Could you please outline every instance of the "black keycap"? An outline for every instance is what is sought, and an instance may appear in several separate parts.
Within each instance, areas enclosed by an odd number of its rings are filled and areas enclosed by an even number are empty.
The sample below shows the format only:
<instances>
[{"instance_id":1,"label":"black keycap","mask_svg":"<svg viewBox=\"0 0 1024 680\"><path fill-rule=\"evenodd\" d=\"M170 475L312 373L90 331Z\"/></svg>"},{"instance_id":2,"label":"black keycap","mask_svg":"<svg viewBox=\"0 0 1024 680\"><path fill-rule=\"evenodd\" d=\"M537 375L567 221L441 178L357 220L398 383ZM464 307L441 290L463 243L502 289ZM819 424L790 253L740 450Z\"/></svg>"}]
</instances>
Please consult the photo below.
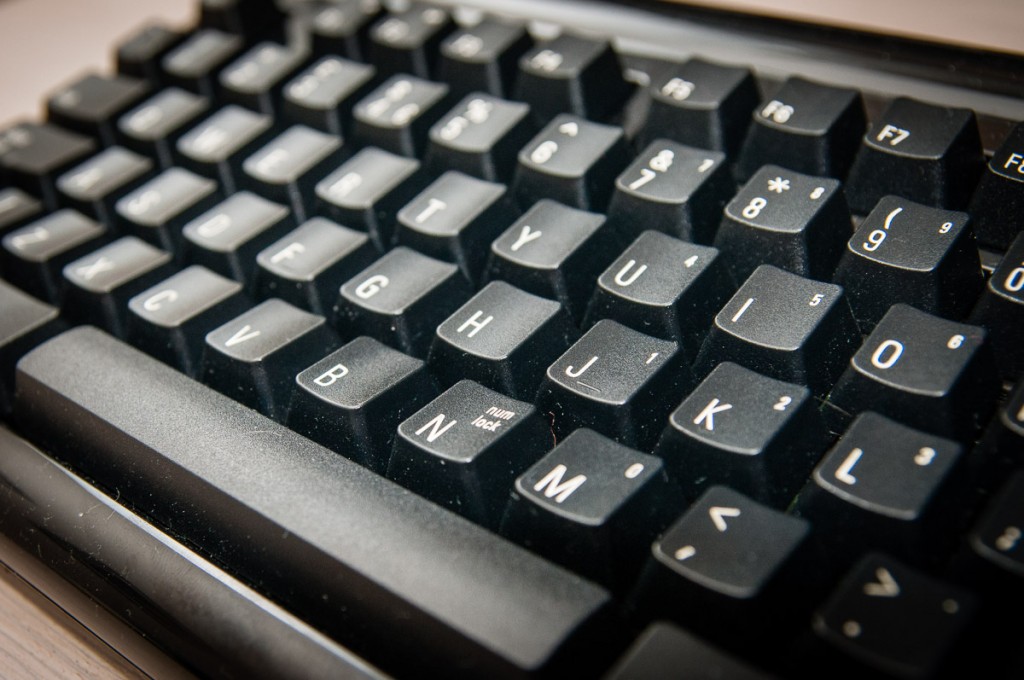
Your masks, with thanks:
<instances>
[{"instance_id":1,"label":"black keycap","mask_svg":"<svg viewBox=\"0 0 1024 680\"><path fill-rule=\"evenodd\" d=\"M578 334L569 317L558 303L531 295L503 282L491 282L438 326L429 356L431 368L444 386L453 384L463 376L514 397L525 399L533 397L548 365L570 346Z\"/></svg>"},{"instance_id":2,"label":"black keycap","mask_svg":"<svg viewBox=\"0 0 1024 680\"><path fill-rule=\"evenodd\" d=\"M970 323L985 327L988 332L988 341L993 350L1000 373L1005 379L1015 380L1024 375L1024 234L1020 234L1010 246L1000 263L987 281L981 297L970 316Z\"/></svg>"},{"instance_id":3,"label":"black keycap","mask_svg":"<svg viewBox=\"0 0 1024 680\"><path fill-rule=\"evenodd\" d=\"M65 328L59 317L59 310L24 293L8 283L0 279L0 308L4 311L0 316L0 415L8 415L11 411L15 384L15 364L28 351Z\"/></svg>"},{"instance_id":4,"label":"black keycap","mask_svg":"<svg viewBox=\"0 0 1024 680\"><path fill-rule=\"evenodd\" d=\"M599 272L619 251L620 245L606 227L606 220L602 215L568 207L554 201L545 199L538 202L493 242L487 272L487 279L507 281L526 291L561 302L577 321L581 318Z\"/></svg>"},{"instance_id":5,"label":"black keycap","mask_svg":"<svg viewBox=\"0 0 1024 680\"><path fill-rule=\"evenodd\" d=\"M873 553L864 557L849 573L830 598L814 615L812 625L815 632L823 641L842 654L828 665L845 669L846 677L866 677L880 673L893 677L908 678L932 677L941 667L958 675L946 661L963 637L974 615L976 603L970 594L902 564L883 554ZM968 673L980 672L985 676L976 657Z\"/></svg>"},{"instance_id":6,"label":"black keycap","mask_svg":"<svg viewBox=\"0 0 1024 680\"><path fill-rule=\"evenodd\" d=\"M205 339L201 373L203 382L230 397L278 421L284 420L291 395L293 380L307 365L311 357L324 356L340 344L323 317L306 312L278 299L272 299L264 302L208 333Z\"/></svg>"},{"instance_id":7,"label":"black keycap","mask_svg":"<svg viewBox=\"0 0 1024 680\"><path fill-rule=\"evenodd\" d=\"M105 147L116 143L116 124L121 114L137 104L149 93L150 87L146 82L132 77L119 75L105 76L91 74L84 77L50 97L47 103L47 114L50 121L66 128L94 137Z\"/></svg>"},{"instance_id":8,"label":"black keycap","mask_svg":"<svg viewBox=\"0 0 1024 680\"><path fill-rule=\"evenodd\" d=\"M1005 250L1022 230L1021 225L1006 217L1024 213L1024 122L1017 124L989 160L971 200L969 211L972 217L975 233L980 244L999 250Z\"/></svg>"},{"instance_id":9,"label":"black keycap","mask_svg":"<svg viewBox=\"0 0 1024 680\"><path fill-rule=\"evenodd\" d=\"M369 28L380 15L382 8L377 0L332 0L332 2L316 9L310 20L311 47L314 54L320 56L338 55L357 61L365 61L368 57Z\"/></svg>"},{"instance_id":10,"label":"black keycap","mask_svg":"<svg viewBox=\"0 0 1024 680\"><path fill-rule=\"evenodd\" d=\"M394 153L412 158L419 158L425 148L429 129L445 112L449 104L448 97L449 89L447 85L405 75L394 75L356 104L353 110L353 137L364 145L372 145Z\"/></svg>"},{"instance_id":11,"label":"black keycap","mask_svg":"<svg viewBox=\"0 0 1024 680\"><path fill-rule=\"evenodd\" d=\"M858 214L867 214L883 196L893 194L924 204L942 208L963 209L967 204L983 166L982 149L974 112L968 109L945 108L906 98L897 98L875 122L864 137L856 162L850 172L846 192L852 210Z\"/></svg>"},{"instance_id":12,"label":"black keycap","mask_svg":"<svg viewBox=\"0 0 1024 680\"><path fill-rule=\"evenodd\" d=\"M571 434L549 453L518 477L500 528L503 535L587 577L610 586L625 585L643 563L651 542L678 511L681 500L665 474L661 460L619 444L591 430L581 429Z\"/></svg>"},{"instance_id":13,"label":"black keycap","mask_svg":"<svg viewBox=\"0 0 1024 680\"><path fill-rule=\"evenodd\" d=\"M429 130L429 142L424 161L430 170L438 174L447 169L455 169L486 180L507 182L512 176L519 150L528 142L535 132L529 116L529 107L524 103L507 101L482 93L469 94Z\"/></svg>"},{"instance_id":14,"label":"black keycap","mask_svg":"<svg viewBox=\"0 0 1024 680\"><path fill-rule=\"evenodd\" d=\"M798 275L818 279L830 279L843 251L844 244L851 228L850 215L838 181L829 178L804 175L773 165L766 165L756 172L725 208L714 242L736 280L743 281L761 264L770 264Z\"/></svg>"},{"instance_id":15,"label":"black keycap","mask_svg":"<svg viewBox=\"0 0 1024 680\"><path fill-rule=\"evenodd\" d=\"M164 56L161 62L167 84L173 85L214 100L219 93L217 87L217 73L236 56L241 53L244 43L240 36L212 28L206 28L196 31Z\"/></svg>"},{"instance_id":16,"label":"black keycap","mask_svg":"<svg viewBox=\"0 0 1024 680\"><path fill-rule=\"evenodd\" d=\"M20 123L0 133L0 176L6 176L10 183L42 199L47 208L53 210L60 206L55 185L56 178L68 169L96 151L96 142L89 138L50 124Z\"/></svg>"},{"instance_id":17,"label":"black keycap","mask_svg":"<svg viewBox=\"0 0 1024 680\"><path fill-rule=\"evenodd\" d=\"M283 89L282 116L294 123L308 126L334 135L343 136L351 133L351 117L354 104L369 93L376 72L374 67L331 55L326 55L295 76Z\"/></svg>"},{"instance_id":18,"label":"black keycap","mask_svg":"<svg viewBox=\"0 0 1024 680\"><path fill-rule=\"evenodd\" d=\"M722 151L732 157L739 151L759 97L755 80L748 68L723 65L698 59L694 59L667 68L651 80L647 90L650 101L650 108L641 137L647 142L659 138L667 138L692 147Z\"/></svg>"},{"instance_id":19,"label":"black keycap","mask_svg":"<svg viewBox=\"0 0 1024 680\"><path fill-rule=\"evenodd\" d=\"M376 256L376 252L366 234L342 226L323 218L317 217L304 223L261 251L257 256L254 289L259 299L278 297L294 305L320 315L329 316L338 291L343 283L370 264Z\"/></svg>"},{"instance_id":20,"label":"black keycap","mask_svg":"<svg viewBox=\"0 0 1024 680\"><path fill-rule=\"evenodd\" d=\"M477 93L487 93L496 97L506 97L511 96L520 58L534 45L532 39L524 24L485 18L473 26L460 28L447 36L441 44L437 73L438 79L449 83L455 92L464 94Z\"/></svg>"},{"instance_id":21,"label":"black keycap","mask_svg":"<svg viewBox=\"0 0 1024 680\"><path fill-rule=\"evenodd\" d=\"M755 658L779 652L776 643L785 632L793 630L796 621L803 623L813 575L806 572L810 527L808 522L762 505L727 487L715 486L706 491L650 548L652 556L639 583L637 598L644 610L658 615L688 620L687 626L700 633L714 635Z\"/></svg>"},{"instance_id":22,"label":"black keycap","mask_svg":"<svg viewBox=\"0 0 1024 680\"><path fill-rule=\"evenodd\" d=\"M806 174L843 178L849 169L867 125L860 93L852 89L834 87L792 76L784 82L774 95L761 103L753 114L753 120L735 169L739 181L747 181L763 164L772 163Z\"/></svg>"},{"instance_id":23,"label":"black keycap","mask_svg":"<svg viewBox=\"0 0 1024 680\"><path fill-rule=\"evenodd\" d=\"M553 444L548 424L530 403L519 401L468 380L462 380L399 425L387 472L388 477L427 498L489 528L497 528L515 478L546 451Z\"/></svg>"},{"instance_id":24,"label":"black keycap","mask_svg":"<svg viewBox=\"0 0 1024 680\"><path fill-rule=\"evenodd\" d=\"M724 677L733 680L769 680L770 676L750 666L739 657L717 647L670 623L659 621L648 626L606 676L607 680L639 680L643 678L686 678L692 680L717 680Z\"/></svg>"},{"instance_id":25,"label":"black keycap","mask_svg":"<svg viewBox=\"0 0 1024 680\"><path fill-rule=\"evenodd\" d=\"M980 590L1004 617L1020 605L1020 584L1024 578L1024 499L1024 471L1018 470L1002 483L981 514L971 527L964 541L966 556L961 564L959 573L975 588ZM1024 423L1024 416L1019 422Z\"/></svg>"},{"instance_id":26,"label":"black keycap","mask_svg":"<svg viewBox=\"0 0 1024 680\"><path fill-rule=\"evenodd\" d=\"M478 281L486 260L487 249L503 227L514 219L516 213L511 209L504 185L475 178L456 171L450 171L443 174L398 212L396 241L433 257L457 264L464 275L472 282Z\"/></svg>"},{"instance_id":27,"label":"black keycap","mask_svg":"<svg viewBox=\"0 0 1024 680\"><path fill-rule=\"evenodd\" d=\"M657 232L645 231L600 275L582 327L587 328L603 318L610 318L641 332L678 342L685 356L691 361L695 358L714 316L735 289L716 249L681 241Z\"/></svg>"},{"instance_id":28,"label":"black keycap","mask_svg":"<svg viewBox=\"0 0 1024 680\"><path fill-rule=\"evenodd\" d=\"M177 160L182 166L191 171L219 181L227 194L233 193L241 180L243 163L273 138L272 121L270 117L252 112L237 106L231 105L222 109L182 136L176 144Z\"/></svg>"},{"instance_id":29,"label":"black keycap","mask_svg":"<svg viewBox=\"0 0 1024 680\"><path fill-rule=\"evenodd\" d=\"M631 86L624 80L618 56L608 40L586 38L568 33L563 33L552 40L537 45L521 56L513 98L527 102L537 123L542 126L559 113L568 112L582 118L601 120L609 118L623 106L631 91Z\"/></svg>"},{"instance_id":30,"label":"black keycap","mask_svg":"<svg viewBox=\"0 0 1024 680\"><path fill-rule=\"evenodd\" d=\"M251 284L255 266L255 257L262 249L279 238L294 225L287 208L247 192L238 192L192 220L183 227L181 257L183 262L201 265L215 272L246 284Z\"/></svg>"},{"instance_id":31,"label":"black keycap","mask_svg":"<svg viewBox=\"0 0 1024 680\"><path fill-rule=\"evenodd\" d=\"M138 348L193 377L198 377L201 358L206 334L242 313L250 306L238 282L227 279L200 266L190 266L133 297L128 303L127 340Z\"/></svg>"},{"instance_id":32,"label":"black keycap","mask_svg":"<svg viewBox=\"0 0 1024 680\"><path fill-rule=\"evenodd\" d=\"M436 395L434 384L422 362L363 335L355 339L304 370L295 377L295 388L289 409L287 424L293 429L371 469L382 473L386 469L396 429L401 422Z\"/></svg>"},{"instance_id":33,"label":"black keycap","mask_svg":"<svg viewBox=\"0 0 1024 680\"><path fill-rule=\"evenodd\" d=\"M441 42L455 27L450 14L442 8L415 3L404 11L394 12L376 22L370 30L369 59L382 72L388 74L406 73L424 79L432 78Z\"/></svg>"},{"instance_id":34,"label":"black keycap","mask_svg":"<svg viewBox=\"0 0 1024 680\"><path fill-rule=\"evenodd\" d=\"M337 327L344 333L351 335L366 334L415 357L424 357L428 352L436 327L470 296L469 285L456 266L426 256L404 247L397 247L342 285L336 306Z\"/></svg>"},{"instance_id":35,"label":"black keycap","mask_svg":"<svg viewBox=\"0 0 1024 680\"><path fill-rule=\"evenodd\" d=\"M241 187L288 205L294 213L297 221L304 221L312 211L313 193L317 183L343 160L342 138L297 124L273 139L242 163L243 173L239 179Z\"/></svg>"},{"instance_id":36,"label":"black keycap","mask_svg":"<svg viewBox=\"0 0 1024 680\"><path fill-rule=\"evenodd\" d=\"M599 322L547 369L545 379L538 392L536 403L541 410L552 415L552 432L563 438L579 426L592 428L629 446L650 447L661 432L668 414L680 397L693 383L690 371L677 343L651 337L606 319Z\"/></svg>"},{"instance_id":37,"label":"black keycap","mask_svg":"<svg viewBox=\"0 0 1024 680\"><path fill-rule=\"evenodd\" d=\"M73 322L96 325L119 337L124 337L126 322L126 304L131 297L172 273L171 255L135 237L126 236L67 264L62 271L65 281L62 305L64 315Z\"/></svg>"},{"instance_id":38,"label":"black keycap","mask_svg":"<svg viewBox=\"0 0 1024 680\"><path fill-rule=\"evenodd\" d=\"M280 109L280 95L284 85L307 58L303 50L268 41L256 44L225 67L219 74L219 87L224 101L234 103L271 116Z\"/></svg>"},{"instance_id":39,"label":"black keycap","mask_svg":"<svg viewBox=\"0 0 1024 680\"><path fill-rule=\"evenodd\" d=\"M610 220L619 228L634 236L647 229L653 229L691 241L709 243L720 220L722 208L734 189L722 153L689 147L664 139L656 139L639 154L636 159L615 181L615 191L608 210Z\"/></svg>"},{"instance_id":40,"label":"black keycap","mask_svg":"<svg viewBox=\"0 0 1024 680\"><path fill-rule=\"evenodd\" d=\"M64 209L41 218L7 234L3 239L0 251L0 262L6 278L34 296L52 303L58 302L63 285L61 271L66 264L99 246L108 231L102 225L71 209Z\"/></svg>"},{"instance_id":41,"label":"black keycap","mask_svg":"<svg viewBox=\"0 0 1024 680\"><path fill-rule=\"evenodd\" d=\"M418 174L420 166L418 161L371 147L359 151L319 183L315 188L318 212L328 215L341 224L368 233L378 249L386 250L392 245L397 212L417 195L424 185L424 178Z\"/></svg>"},{"instance_id":42,"label":"black keycap","mask_svg":"<svg viewBox=\"0 0 1024 680\"><path fill-rule=\"evenodd\" d=\"M763 503L785 509L803 484L827 441L824 425L810 391L802 387L768 378L730 362L718 366L682 403L671 415L656 452L666 463L670 476L679 483L688 497L697 497L708 487L717 484L726 485Z\"/></svg>"},{"instance_id":43,"label":"black keycap","mask_svg":"<svg viewBox=\"0 0 1024 680\"><path fill-rule=\"evenodd\" d=\"M176 87L172 87L161 91L135 108L124 114L117 122L120 143L127 147L152 158L165 168L174 164L175 145L180 137L209 110L209 102L204 98Z\"/></svg>"},{"instance_id":44,"label":"black keycap","mask_svg":"<svg viewBox=\"0 0 1024 680\"><path fill-rule=\"evenodd\" d=\"M1000 405L985 432L982 440L977 448L975 456L989 466L994 477L1005 475L1006 471L1021 467L1024 449L1024 380L1020 380L1010 391L1004 403Z\"/></svg>"},{"instance_id":45,"label":"black keycap","mask_svg":"<svg viewBox=\"0 0 1024 680\"><path fill-rule=\"evenodd\" d=\"M201 26L213 28L241 36L250 42L262 37L282 37L286 16L278 6L276 0L201 0L199 22Z\"/></svg>"},{"instance_id":46,"label":"black keycap","mask_svg":"<svg viewBox=\"0 0 1024 680\"><path fill-rule=\"evenodd\" d=\"M121 232L135 235L169 252L177 252L181 237L181 229L186 223L214 206L220 200L216 182L174 166L119 199L115 205Z\"/></svg>"},{"instance_id":47,"label":"black keycap","mask_svg":"<svg viewBox=\"0 0 1024 680\"><path fill-rule=\"evenodd\" d=\"M118 199L152 178L154 174L154 161L118 146L113 146L103 151L59 177L56 185L65 204L110 227L114 226L116 222L114 207Z\"/></svg>"},{"instance_id":48,"label":"black keycap","mask_svg":"<svg viewBox=\"0 0 1024 680\"><path fill-rule=\"evenodd\" d=\"M829 396L825 413L830 419L832 428L839 429L853 415L869 409L891 416L910 426L960 439L970 439L992 413L998 388L998 380L988 346L984 344L986 332L979 327L945 320L903 304L893 306L878 324L850 360L848 367Z\"/></svg>"},{"instance_id":49,"label":"black keycap","mask_svg":"<svg viewBox=\"0 0 1024 680\"><path fill-rule=\"evenodd\" d=\"M606 205L615 177L626 165L627 155L622 128L590 122L576 116L564 114L556 117L519 153L514 186L521 204L525 208L543 198L551 198L567 205L587 210L600 210Z\"/></svg>"},{"instance_id":50,"label":"black keycap","mask_svg":"<svg viewBox=\"0 0 1024 680\"><path fill-rule=\"evenodd\" d=\"M609 631L601 616L611 603L608 592L511 544L217 393L96 330L84 328L62 335L21 363L22 392L19 407L33 419L24 423L52 450L81 451L88 440L91 455L78 455L82 473L103 487L121 489L123 503L154 508L154 516L176 518L181 508L204 519L197 525L185 521L197 549L204 553L221 552L227 561L222 567L238 573L270 558L285 560L287 574L264 573L263 588L289 597L292 607L327 635L343 640L352 635L350 614L376 630L395 630L394 612L407 612L408 632L361 648L376 658L416 659L404 665L404 672L415 675L423 662L440 668L456 657L484 674L493 676L553 672L565 662L584 673L598 675L597 663L572 653L571 649L594 648ZM61 411L77 425L75 434L49 426ZM68 371L65 358L74 356L91 371ZM108 447L130 440L121 459ZM197 432L205 433L202 449L196 452ZM396 560L416 569L393 569Z\"/></svg>"},{"instance_id":51,"label":"black keycap","mask_svg":"<svg viewBox=\"0 0 1024 680\"><path fill-rule=\"evenodd\" d=\"M870 546L884 549L921 564L929 564L946 556L956 538L949 525L956 519L960 498L957 486L962 480L963 451L960 445L950 440L914 429L874 412L866 412L857 417L839 440L815 468L804 490L799 494L796 507L800 515L814 523L832 561L841 565Z\"/></svg>"},{"instance_id":52,"label":"black keycap","mask_svg":"<svg viewBox=\"0 0 1024 680\"><path fill-rule=\"evenodd\" d=\"M0 189L0 236L42 216L43 207L40 201L34 197L16 188L10 188Z\"/></svg>"},{"instance_id":53,"label":"black keycap","mask_svg":"<svg viewBox=\"0 0 1024 680\"><path fill-rule=\"evenodd\" d=\"M717 315L698 356L696 367L697 375L704 375L721 361L733 361L764 375L810 387L816 395L824 395L839 376L855 346L857 335L853 318L839 286L803 278L769 265L759 266Z\"/></svg>"},{"instance_id":54,"label":"black keycap","mask_svg":"<svg viewBox=\"0 0 1024 680\"><path fill-rule=\"evenodd\" d=\"M163 74L160 68L160 61L165 54L182 40L182 34L161 23L151 23L132 34L116 47L116 69L118 73L148 81L154 84L159 83Z\"/></svg>"},{"instance_id":55,"label":"black keycap","mask_svg":"<svg viewBox=\"0 0 1024 680\"><path fill-rule=\"evenodd\" d=\"M893 196L887 196L880 201L850 239L834 280L846 288L851 307L863 332L867 332L879 321L893 304L902 302L950 319L964 319L984 286L978 253L966 214L933 208Z\"/></svg>"}]
</instances>

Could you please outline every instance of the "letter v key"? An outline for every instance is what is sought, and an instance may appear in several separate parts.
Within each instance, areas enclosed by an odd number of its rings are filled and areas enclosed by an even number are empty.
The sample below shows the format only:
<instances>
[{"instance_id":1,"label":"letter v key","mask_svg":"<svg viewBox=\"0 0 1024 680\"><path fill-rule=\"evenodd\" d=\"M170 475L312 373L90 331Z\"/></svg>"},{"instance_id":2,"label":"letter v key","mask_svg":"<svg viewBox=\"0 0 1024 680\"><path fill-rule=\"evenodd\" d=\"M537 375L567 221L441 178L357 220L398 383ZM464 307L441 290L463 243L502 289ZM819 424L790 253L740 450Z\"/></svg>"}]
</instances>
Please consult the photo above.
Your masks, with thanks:
<instances>
[{"instance_id":1,"label":"letter v key","mask_svg":"<svg viewBox=\"0 0 1024 680\"><path fill-rule=\"evenodd\" d=\"M250 340L260 335L260 330L252 330L252 326L247 324L237 331L224 343L226 347L232 347Z\"/></svg>"}]
</instances>

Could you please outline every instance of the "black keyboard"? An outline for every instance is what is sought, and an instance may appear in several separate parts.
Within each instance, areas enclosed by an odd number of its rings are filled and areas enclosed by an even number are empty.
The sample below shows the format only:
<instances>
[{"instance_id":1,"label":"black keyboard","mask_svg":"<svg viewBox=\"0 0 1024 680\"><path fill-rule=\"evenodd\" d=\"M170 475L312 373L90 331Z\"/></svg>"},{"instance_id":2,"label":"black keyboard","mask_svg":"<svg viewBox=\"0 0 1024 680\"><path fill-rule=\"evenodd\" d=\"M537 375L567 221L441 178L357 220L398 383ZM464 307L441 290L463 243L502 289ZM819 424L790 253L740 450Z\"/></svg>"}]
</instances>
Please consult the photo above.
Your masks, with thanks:
<instances>
[{"instance_id":1,"label":"black keyboard","mask_svg":"<svg viewBox=\"0 0 1024 680\"><path fill-rule=\"evenodd\" d=\"M565 2L379 5L375 2L206 1L189 30L151 25L117 47L117 72L84 76L46 101L46 118L0 130L0 547L3 560L149 674L153 648L197 676L294 677L913 678L1022 677L1024 582L1024 110L1024 58L667 5Z\"/></svg>"}]
</instances>

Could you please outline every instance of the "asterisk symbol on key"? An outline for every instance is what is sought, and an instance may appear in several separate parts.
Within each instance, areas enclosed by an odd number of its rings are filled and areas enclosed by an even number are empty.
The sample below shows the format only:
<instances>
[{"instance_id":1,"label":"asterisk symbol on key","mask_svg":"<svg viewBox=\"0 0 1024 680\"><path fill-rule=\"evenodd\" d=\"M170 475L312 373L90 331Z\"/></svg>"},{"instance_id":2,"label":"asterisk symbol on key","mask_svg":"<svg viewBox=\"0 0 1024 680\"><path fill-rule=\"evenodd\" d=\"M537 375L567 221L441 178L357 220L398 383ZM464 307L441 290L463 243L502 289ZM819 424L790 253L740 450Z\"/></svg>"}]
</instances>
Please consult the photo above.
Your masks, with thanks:
<instances>
[{"instance_id":1,"label":"asterisk symbol on key","mask_svg":"<svg viewBox=\"0 0 1024 680\"><path fill-rule=\"evenodd\" d=\"M768 190L780 194L790 189L790 182L788 179L784 179L780 177L776 177L776 178L768 180Z\"/></svg>"}]
</instances>

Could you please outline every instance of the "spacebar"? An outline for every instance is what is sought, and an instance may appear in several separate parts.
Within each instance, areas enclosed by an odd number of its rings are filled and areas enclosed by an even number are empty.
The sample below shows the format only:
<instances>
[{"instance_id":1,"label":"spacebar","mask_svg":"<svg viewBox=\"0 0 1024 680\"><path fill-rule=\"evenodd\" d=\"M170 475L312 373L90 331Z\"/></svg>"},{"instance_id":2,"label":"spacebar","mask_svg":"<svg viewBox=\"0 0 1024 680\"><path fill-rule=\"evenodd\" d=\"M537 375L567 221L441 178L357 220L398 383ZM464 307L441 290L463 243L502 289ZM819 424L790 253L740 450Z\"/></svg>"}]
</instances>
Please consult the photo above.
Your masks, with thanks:
<instances>
[{"instance_id":1,"label":"spacebar","mask_svg":"<svg viewBox=\"0 0 1024 680\"><path fill-rule=\"evenodd\" d=\"M15 421L40 444L123 503L325 633L391 672L421 671L428 662L451 674L519 675L554 670L569 660L579 645L599 649L608 592L427 501L179 373L102 332L88 326L68 331L32 351L18 364Z\"/></svg>"}]
</instances>

